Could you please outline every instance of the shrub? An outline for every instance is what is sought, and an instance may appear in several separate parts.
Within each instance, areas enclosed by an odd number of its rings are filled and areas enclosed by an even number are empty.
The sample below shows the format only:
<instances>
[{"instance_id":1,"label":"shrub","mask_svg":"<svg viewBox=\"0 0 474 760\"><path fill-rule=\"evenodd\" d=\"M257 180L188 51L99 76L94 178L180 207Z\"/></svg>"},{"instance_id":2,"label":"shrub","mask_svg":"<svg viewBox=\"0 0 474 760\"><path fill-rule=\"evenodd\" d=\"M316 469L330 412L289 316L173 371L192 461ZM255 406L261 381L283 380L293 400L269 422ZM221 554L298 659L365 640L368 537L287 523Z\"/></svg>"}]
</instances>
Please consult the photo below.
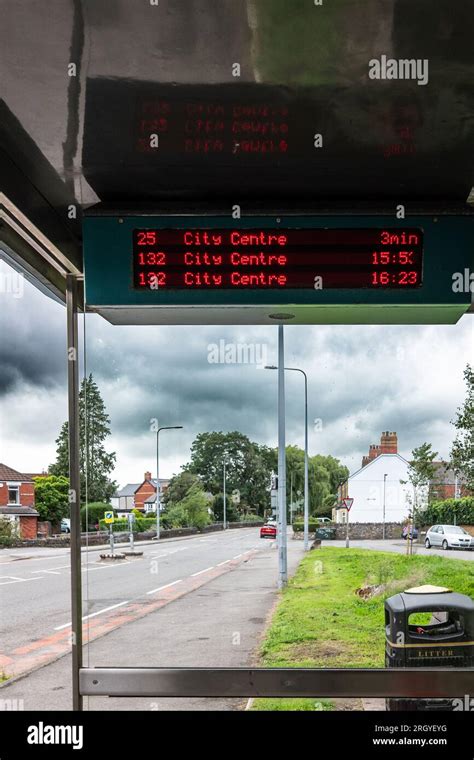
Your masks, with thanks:
<instances>
[{"instance_id":1,"label":"shrub","mask_svg":"<svg viewBox=\"0 0 474 760\"><path fill-rule=\"evenodd\" d=\"M420 524L429 525L437 523L452 524L456 520L456 524L469 525L474 525L474 497L464 497L459 499L450 499L435 501L425 510L419 513L418 521Z\"/></svg>"},{"instance_id":2,"label":"shrub","mask_svg":"<svg viewBox=\"0 0 474 760\"><path fill-rule=\"evenodd\" d=\"M111 505L103 502L93 502L89 504L81 506L81 524L82 530L86 531L88 529L88 525L93 526L100 522L103 518L106 511L113 511Z\"/></svg>"},{"instance_id":3,"label":"shrub","mask_svg":"<svg viewBox=\"0 0 474 760\"><path fill-rule=\"evenodd\" d=\"M133 533L155 530L156 526L156 520L152 518L147 518L139 517L141 518L136 518L133 524ZM113 525L113 532L130 532L130 527L128 519L115 519ZM110 531L110 524L105 523L105 520L101 519L99 523L100 530Z\"/></svg>"},{"instance_id":4,"label":"shrub","mask_svg":"<svg viewBox=\"0 0 474 760\"><path fill-rule=\"evenodd\" d=\"M304 532L304 521L295 521L292 526L294 532ZM309 532L315 532L316 529L322 525L318 522L310 519L309 524Z\"/></svg>"},{"instance_id":5,"label":"shrub","mask_svg":"<svg viewBox=\"0 0 474 760\"><path fill-rule=\"evenodd\" d=\"M0 517L0 545L7 546L11 545L13 541L17 536L16 534L15 525L11 521L4 517Z\"/></svg>"},{"instance_id":6,"label":"shrub","mask_svg":"<svg viewBox=\"0 0 474 760\"><path fill-rule=\"evenodd\" d=\"M234 522L244 522L242 523L249 522L256 523L260 525L264 525L265 521L260 515L250 514L244 514L238 517Z\"/></svg>"}]
</instances>

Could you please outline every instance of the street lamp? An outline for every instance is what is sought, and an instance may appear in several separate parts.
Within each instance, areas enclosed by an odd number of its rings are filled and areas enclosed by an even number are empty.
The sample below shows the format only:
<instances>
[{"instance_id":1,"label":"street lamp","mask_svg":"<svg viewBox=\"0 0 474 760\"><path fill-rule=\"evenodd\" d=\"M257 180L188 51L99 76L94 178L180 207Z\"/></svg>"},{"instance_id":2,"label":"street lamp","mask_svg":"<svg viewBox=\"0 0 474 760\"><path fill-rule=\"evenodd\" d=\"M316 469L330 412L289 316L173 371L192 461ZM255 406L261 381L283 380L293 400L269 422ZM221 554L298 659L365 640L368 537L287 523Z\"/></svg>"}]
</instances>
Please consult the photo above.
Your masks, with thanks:
<instances>
[{"instance_id":1,"label":"street lamp","mask_svg":"<svg viewBox=\"0 0 474 760\"><path fill-rule=\"evenodd\" d=\"M305 407L305 454L304 477L304 550L308 552L309 546L309 488L308 465L308 398L307 377L306 372L299 368L285 367L285 371L293 371L300 372L304 377ZM275 370L278 368L273 365L269 365L264 368Z\"/></svg>"},{"instance_id":2,"label":"street lamp","mask_svg":"<svg viewBox=\"0 0 474 760\"><path fill-rule=\"evenodd\" d=\"M226 474L226 461L224 457L223 464L223 530L226 530Z\"/></svg>"},{"instance_id":3,"label":"street lamp","mask_svg":"<svg viewBox=\"0 0 474 760\"><path fill-rule=\"evenodd\" d=\"M386 480L388 476L388 474L384 474L383 489L383 530L382 537L384 541L385 539L385 525L386 503Z\"/></svg>"},{"instance_id":4,"label":"street lamp","mask_svg":"<svg viewBox=\"0 0 474 760\"><path fill-rule=\"evenodd\" d=\"M179 429L183 429L183 426L165 426L163 427L159 427L157 431L156 450L156 468L157 474L156 476L157 480L156 503L156 539L158 540L160 537L160 495L161 487L160 489L159 470L159 433L163 430Z\"/></svg>"}]
</instances>

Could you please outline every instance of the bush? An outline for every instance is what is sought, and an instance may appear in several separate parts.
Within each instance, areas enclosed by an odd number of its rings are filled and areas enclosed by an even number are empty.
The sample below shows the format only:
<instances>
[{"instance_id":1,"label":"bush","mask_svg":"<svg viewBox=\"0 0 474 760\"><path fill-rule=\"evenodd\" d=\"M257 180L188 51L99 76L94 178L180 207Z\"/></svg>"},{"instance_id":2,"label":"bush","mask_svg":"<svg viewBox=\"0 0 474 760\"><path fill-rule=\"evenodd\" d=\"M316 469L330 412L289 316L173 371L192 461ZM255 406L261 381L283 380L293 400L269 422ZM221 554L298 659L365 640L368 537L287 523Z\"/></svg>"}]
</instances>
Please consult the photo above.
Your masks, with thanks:
<instances>
[{"instance_id":1,"label":"bush","mask_svg":"<svg viewBox=\"0 0 474 760\"><path fill-rule=\"evenodd\" d=\"M295 521L292 526L294 532L304 532L304 521ZM309 532L315 532L316 529L325 525L314 520L309 520ZM326 524L328 527L329 525L327 522Z\"/></svg>"},{"instance_id":2,"label":"bush","mask_svg":"<svg viewBox=\"0 0 474 760\"><path fill-rule=\"evenodd\" d=\"M161 522L164 528L172 528L190 527L189 515L183 507L179 505L175 505L166 510L166 511L161 518Z\"/></svg>"},{"instance_id":3,"label":"bush","mask_svg":"<svg viewBox=\"0 0 474 760\"><path fill-rule=\"evenodd\" d=\"M4 517L0 517L0 546L10 546L13 542L13 541L17 536L15 526L11 521Z\"/></svg>"},{"instance_id":4,"label":"bush","mask_svg":"<svg viewBox=\"0 0 474 760\"><path fill-rule=\"evenodd\" d=\"M237 517L237 519L231 522L243 522L241 523L249 522L256 523L260 525L264 525L265 521L260 515L250 514L244 514Z\"/></svg>"},{"instance_id":5,"label":"bush","mask_svg":"<svg viewBox=\"0 0 474 760\"><path fill-rule=\"evenodd\" d=\"M458 499L450 499L435 501L425 510L418 515L418 522L427 526L438 523L445 524L453 524L455 519L457 525L474 525L474 497L465 497Z\"/></svg>"},{"instance_id":6,"label":"bush","mask_svg":"<svg viewBox=\"0 0 474 760\"><path fill-rule=\"evenodd\" d=\"M111 505L103 502L93 502L89 504L81 506L81 527L83 531L87 530L88 526L93 526L100 522L103 518L106 511L113 511Z\"/></svg>"},{"instance_id":7,"label":"bush","mask_svg":"<svg viewBox=\"0 0 474 760\"><path fill-rule=\"evenodd\" d=\"M147 518L139 517L141 518L136 518L133 524L133 533L155 530L156 526L156 520L152 518ZM130 532L130 528L128 519L115 519L113 525L113 532ZM110 531L110 524L105 523L105 520L101 519L99 522L99 529L105 531Z\"/></svg>"}]
</instances>

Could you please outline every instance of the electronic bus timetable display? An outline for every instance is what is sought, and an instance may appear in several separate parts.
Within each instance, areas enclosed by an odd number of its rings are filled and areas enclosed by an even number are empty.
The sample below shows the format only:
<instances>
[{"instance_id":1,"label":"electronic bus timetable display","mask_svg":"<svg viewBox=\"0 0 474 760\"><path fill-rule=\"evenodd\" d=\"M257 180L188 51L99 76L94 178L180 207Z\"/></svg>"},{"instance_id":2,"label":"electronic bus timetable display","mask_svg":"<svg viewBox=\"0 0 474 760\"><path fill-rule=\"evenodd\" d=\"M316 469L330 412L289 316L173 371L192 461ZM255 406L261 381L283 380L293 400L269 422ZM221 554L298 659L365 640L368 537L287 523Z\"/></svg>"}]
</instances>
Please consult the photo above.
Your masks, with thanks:
<instances>
[{"instance_id":1,"label":"electronic bus timetable display","mask_svg":"<svg viewBox=\"0 0 474 760\"><path fill-rule=\"evenodd\" d=\"M176 289L189 290L212 289L226 290L265 289L275 290L290 289L345 289L349 288L396 289L419 288L422 284L423 256L423 233L421 229L406 228L398 229L269 229L265 228L239 229L192 228L180 229L133 229L133 289Z\"/></svg>"},{"instance_id":2,"label":"electronic bus timetable display","mask_svg":"<svg viewBox=\"0 0 474 760\"><path fill-rule=\"evenodd\" d=\"M229 212L209 213L179 204L180 211L121 210L99 206L87 210L83 222L85 305L115 324L274 324L280 320L295 324L454 324L470 307L472 293L455 285L454 274L473 269L474 216L411 214L402 220L388 214L310 213L250 214L234 220Z\"/></svg>"}]
</instances>

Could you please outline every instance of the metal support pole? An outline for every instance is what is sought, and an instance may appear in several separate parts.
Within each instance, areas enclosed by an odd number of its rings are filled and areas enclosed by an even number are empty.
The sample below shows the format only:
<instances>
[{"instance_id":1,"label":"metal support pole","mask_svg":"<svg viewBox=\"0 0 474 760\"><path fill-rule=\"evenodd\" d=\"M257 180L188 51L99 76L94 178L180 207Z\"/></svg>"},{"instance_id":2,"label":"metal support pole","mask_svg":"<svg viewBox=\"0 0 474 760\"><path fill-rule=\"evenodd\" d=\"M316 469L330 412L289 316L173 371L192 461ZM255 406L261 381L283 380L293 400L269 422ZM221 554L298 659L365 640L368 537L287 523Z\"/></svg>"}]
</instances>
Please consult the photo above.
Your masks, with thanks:
<instances>
[{"instance_id":1,"label":"metal support pole","mask_svg":"<svg viewBox=\"0 0 474 760\"><path fill-rule=\"evenodd\" d=\"M387 474L384 474L383 485L383 522L382 535L382 539L385 540L386 534L386 482Z\"/></svg>"},{"instance_id":2,"label":"metal support pole","mask_svg":"<svg viewBox=\"0 0 474 760\"><path fill-rule=\"evenodd\" d=\"M308 551L309 547L309 486L308 463L309 459L308 452L308 396L307 377L306 373L302 371L304 376L305 388L305 447L304 480L304 551Z\"/></svg>"},{"instance_id":3,"label":"metal support pole","mask_svg":"<svg viewBox=\"0 0 474 760\"><path fill-rule=\"evenodd\" d=\"M80 489L79 386L78 325L77 308L77 277L68 273L66 281L67 333L68 376L68 428L69 450L69 493L70 515L71 612L72 682L72 702L74 711L81 711L83 707L83 700L80 693L79 672L82 667L82 603Z\"/></svg>"},{"instance_id":4,"label":"metal support pole","mask_svg":"<svg viewBox=\"0 0 474 760\"><path fill-rule=\"evenodd\" d=\"M109 524L109 529L110 550L112 557L114 554L114 541L113 528L113 524Z\"/></svg>"},{"instance_id":5,"label":"metal support pole","mask_svg":"<svg viewBox=\"0 0 474 760\"><path fill-rule=\"evenodd\" d=\"M157 429L156 454L156 471L157 475L156 506L156 539L159 540L160 538L160 491L159 468L159 435L161 428Z\"/></svg>"},{"instance_id":6,"label":"metal support pole","mask_svg":"<svg viewBox=\"0 0 474 760\"><path fill-rule=\"evenodd\" d=\"M350 510L346 509L346 540L345 544L346 548L349 548L350 544L349 537L349 516Z\"/></svg>"},{"instance_id":7,"label":"metal support pole","mask_svg":"<svg viewBox=\"0 0 474 760\"><path fill-rule=\"evenodd\" d=\"M286 454L285 447L286 443L285 438L285 383L284 350L284 330L283 325L279 325L278 328L278 495L279 517L279 543L278 547L279 559L279 576L278 585L281 589L287 582L287 525L286 502Z\"/></svg>"},{"instance_id":8,"label":"metal support pole","mask_svg":"<svg viewBox=\"0 0 474 760\"><path fill-rule=\"evenodd\" d=\"M227 526L226 513L226 463L224 459L223 466L223 528L225 531Z\"/></svg>"}]
</instances>

